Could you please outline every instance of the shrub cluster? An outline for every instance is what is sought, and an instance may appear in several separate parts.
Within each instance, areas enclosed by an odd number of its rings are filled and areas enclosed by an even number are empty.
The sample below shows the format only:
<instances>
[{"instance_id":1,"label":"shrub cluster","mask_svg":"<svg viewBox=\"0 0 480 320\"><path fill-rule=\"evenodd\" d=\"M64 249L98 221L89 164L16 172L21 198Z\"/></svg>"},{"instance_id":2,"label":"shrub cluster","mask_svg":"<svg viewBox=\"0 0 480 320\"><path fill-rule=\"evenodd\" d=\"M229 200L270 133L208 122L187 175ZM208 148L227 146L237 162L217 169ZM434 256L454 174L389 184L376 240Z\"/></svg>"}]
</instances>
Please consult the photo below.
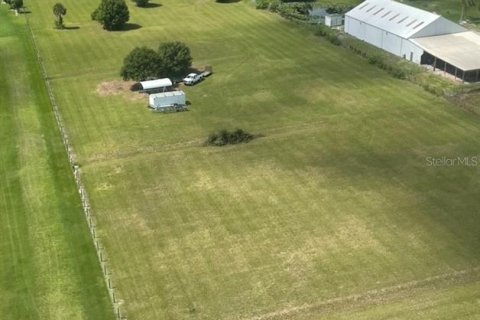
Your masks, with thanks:
<instances>
[{"instance_id":1,"label":"shrub cluster","mask_svg":"<svg viewBox=\"0 0 480 320\"><path fill-rule=\"evenodd\" d=\"M315 34L318 36L323 37L327 40L333 44L338 46L342 45L342 42L338 36L336 31L322 24L319 24L316 28Z\"/></svg>"},{"instance_id":2,"label":"shrub cluster","mask_svg":"<svg viewBox=\"0 0 480 320\"><path fill-rule=\"evenodd\" d=\"M256 0L256 8L259 9L269 10L270 11L275 12L288 19L299 22L309 22L310 20L309 11L313 9L312 3L316 2L316 0ZM346 4L330 4L326 4L326 11L331 14L338 13L346 13L354 7ZM333 42L337 42L335 39Z\"/></svg>"},{"instance_id":3,"label":"shrub cluster","mask_svg":"<svg viewBox=\"0 0 480 320\"><path fill-rule=\"evenodd\" d=\"M373 65L375 65L391 74L394 77L400 79L406 79L407 77L407 72L403 69L393 64L388 63L384 58L382 55L378 54L368 57L368 62Z\"/></svg>"},{"instance_id":4,"label":"shrub cluster","mask_svg":"<svg viewBox=\"0 0 480 320\"><path fill-rule=\"evenodd\" d=\"M273 11L279 13L281 16L290 20L303 21L308 21L308 11L313 7L308 3L278 3L277 7Z\"/></svg>"},{"instance_id":5,"label":"shrub cluster","mask_svg":"<svg viewBox=\"0 0 480 320\"><path fill-rule=\"evenodd\" d=\"M303 2L284 0L256 0L256 8L261 9L268 10L279 14L283 17L291 20L304 22L308 20L308 16L309 12L312 8L310 1L301 1Z\"/></svg>"},{"instance_id":6,"label":"shrub cluster","mask_svg":"<svg viewBox=\"0 0 480 320\"><path fill-rule=\"evenodd\" d=\"M469 93L467 87L468 86L459 86L445 78L439 77L429 72L425 71L414 76L408 79L422 87L426 91L438 96L449 97L449 98Z\"/></svg>"},{"instance_id":7,"label":"shrub cluster","mask_svg":"<svg viewBox=\"0 0 480 320\"><path fill-rule=\"evenodd\" d=\"M254 139L255 136L241 129L237 129L231 132L226 130L222 130L217 133L212 134L207 138L206 145L215 146L223 146L231 144L247 143Z\"/></svg>"},{"instance_id":8,"label":"shrub cluster","mask_svg":"<svg viewBox=\"0 0 480 320\"><path fill-rule=\"evenodd\" d=\"M342 14L347 12L351 10L353 7L352 5L344 4L329 4L327 8L326 7L326 12L330 14Z\"/></svg>"},{"instance_id":9,"label":"shrub cluster","mask_svg":"<svg viewBox=\"0 0 480 320\"><path fill-rule=\"evenodd\" d=\"M403 59L398 58L398 57L383 51L371 45L360 40L349 37L346 37L343 41L343 46L366 59L369 63L378 67L386 71L394 77L400 79L407 79L414 80L414 76L424 71L421 67L413 64Z\"/></svg>"},{"instance_id":10,"label":"shrub cluster","mask_svg":"<svg viewBox=\"0 0 480 320\"><path fill-rule=\"evenodd\" d=\"M269 0L256 0L256 9L259 9L264 10L268 8L271 1Z\"/></svg>"}]
</instances>

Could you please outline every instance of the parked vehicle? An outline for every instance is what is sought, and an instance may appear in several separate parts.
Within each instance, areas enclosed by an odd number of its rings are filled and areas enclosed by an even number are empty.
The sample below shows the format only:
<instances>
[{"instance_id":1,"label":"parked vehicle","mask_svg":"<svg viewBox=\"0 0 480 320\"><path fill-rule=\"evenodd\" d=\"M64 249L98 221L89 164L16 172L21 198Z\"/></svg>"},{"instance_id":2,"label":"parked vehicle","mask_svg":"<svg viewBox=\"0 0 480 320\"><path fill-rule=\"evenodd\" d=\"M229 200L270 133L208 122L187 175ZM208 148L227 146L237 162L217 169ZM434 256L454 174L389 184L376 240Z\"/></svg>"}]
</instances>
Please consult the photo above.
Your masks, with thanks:
<instances>
[{"instance_id":1,"label":"parked vehicle","mask_svg":"<svg viewBox=\"0 0 480 320\"><path fill-rule=\"evenodd\" d=\"M199 82L203 79L203 75L201 74L193 73L189 73L183 80L184 84L187 85L193 85Z\"/></svg>"}]
</instances>

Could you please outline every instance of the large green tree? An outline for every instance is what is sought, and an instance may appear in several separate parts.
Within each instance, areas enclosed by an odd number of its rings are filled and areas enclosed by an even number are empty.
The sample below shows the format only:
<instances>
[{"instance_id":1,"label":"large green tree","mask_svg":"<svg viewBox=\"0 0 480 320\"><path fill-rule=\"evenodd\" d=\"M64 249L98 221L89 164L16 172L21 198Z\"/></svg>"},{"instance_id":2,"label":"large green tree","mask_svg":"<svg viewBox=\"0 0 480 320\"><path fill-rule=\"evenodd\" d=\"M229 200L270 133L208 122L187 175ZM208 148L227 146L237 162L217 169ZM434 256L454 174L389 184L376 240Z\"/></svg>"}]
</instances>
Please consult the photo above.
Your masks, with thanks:
<instances>
[{"instance_id":1,"label":"large green tree","mask_svg":"<svg viewBox=\"0 0 480 320\"><path fill-rule=\"evenodd\" d=\"M160 77L162 69L162 63L158 54L152 49L145 47L136 47L125 57L123 66L120 73L124 80L134 80L139 81L144 80L150 78L155 78Z\"/></svg>"},{"instance_id":2,"label":"large green tree","mask_svg":"<svg viewBox=\"0 0 480 320\"><path fill-rule=\"evenodd\" d=\"M63 16L65 16L67 12L67 10L62 3L56 3L53 7L53 13L55 17L55 27L59 29L64 29Z\"/></svg>"},{"instance_id":3,"label":"large green tree","mask_svg":"<svg viewBox=\"0 0 480 320\"><path fill-rule=\"evenodd\" d=\"M124 80L144 80L150 78L161 78L166 77L174 79L178 79L186 75L192 63L192 59L189 48L183 42L167 42L160 45L158 52L146 47L138 47L132 50L125 58L120 74Z\"/></svg>"},{"instance_id":4,"label":"large green tree","mask_svg":"<svg viewBox=\"0 0 480 320\"><path fill-rule=\"evenodd\" d=\"M176 78L184 76L188 71L191 66L192 62L192 57L189 49L184 43L180 42L168 42L160 44L158 51L160 57L162 62L162 74L172 78Z\"/></svg>"},{"instance_id":5,"label":"large green tree","mask_svg":"<svg viewBox=\"0 0 480 320\"><path fill-rule=\"evenodd\" d=\"M103 28L110 31L113 30L121 30L129 19L129 12L128 7L124 0L102 0L98 8L91 15L92 19L97 21L102 24Z\"/></svg>"}]
</instances>

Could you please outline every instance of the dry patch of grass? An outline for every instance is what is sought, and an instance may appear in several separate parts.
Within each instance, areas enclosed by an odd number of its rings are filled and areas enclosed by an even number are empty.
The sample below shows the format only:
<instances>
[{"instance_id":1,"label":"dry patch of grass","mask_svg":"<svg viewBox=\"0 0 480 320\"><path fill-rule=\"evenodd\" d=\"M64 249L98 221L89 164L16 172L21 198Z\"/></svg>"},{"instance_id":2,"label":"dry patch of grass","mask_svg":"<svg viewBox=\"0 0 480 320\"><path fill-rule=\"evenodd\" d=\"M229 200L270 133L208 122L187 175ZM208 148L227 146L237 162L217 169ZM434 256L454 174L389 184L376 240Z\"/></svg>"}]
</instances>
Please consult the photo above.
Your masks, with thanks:
<instances>
[{"instance_id":1,"label":"dry patch of grass","mask_svg":"<svg viewBox=\"0 0 480 320\"><path fill-rule=\"evenodd\" d=\"M111 81L106 81L99 84L95 90L98 95L102 97L112 96L116 96L121 95L126 99L132 101L139 101L147 99L147 95L132 91L131 92L131 87L136 83L133 81L124 81L115 80Z\"/></svg>"}]
</instances>

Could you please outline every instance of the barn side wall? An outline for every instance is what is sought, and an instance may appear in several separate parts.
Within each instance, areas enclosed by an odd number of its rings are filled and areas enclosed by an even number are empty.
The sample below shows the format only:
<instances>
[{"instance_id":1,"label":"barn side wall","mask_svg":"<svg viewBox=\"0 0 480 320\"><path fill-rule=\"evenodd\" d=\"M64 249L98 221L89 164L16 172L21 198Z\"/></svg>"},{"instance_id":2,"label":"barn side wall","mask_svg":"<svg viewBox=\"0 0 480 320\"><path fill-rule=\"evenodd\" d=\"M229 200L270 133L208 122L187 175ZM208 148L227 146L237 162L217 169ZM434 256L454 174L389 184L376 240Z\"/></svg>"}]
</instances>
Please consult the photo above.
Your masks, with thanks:
<instances>
[{"instance_id":1,"label":"barn side wall","mask_svg":"<svg viewBox=\"0 0 480 320\"><path fill-rule=\"evenodd\" d=\"M386 51L399 56L401 54L402 42L402 38L396 35L392 34L388 32L382 31L382 44L381 48L385 50Z\"/></svg>"},{"instance_id":2,"label":"barn side wall","mask_svg":"<svg viewBox=\"0 0 480 320\"><path fill-rule=\"evenodd\" d=\"M411 61L420 64L422 55L424 51L419 47L407 39L402 38L396 35L362 22L356 19L346 16L345 25L345 32L357 38L393 54Z\"/></svg>"},{"instance_id":3,"label":"barn side wall","mask_svg":"<svg viewBox=\"0 0 480 320\"><path fill-rule=\"evenodd\" d=\"M345 18L345 25L344 30L346 33L351 35L361 40L365 40L365 24L360 22L360 21L351 17L347 16Z\"/></svg>"},{"instance_id":4,"label":"barn side wall","mask_svg":"<svg viewBox=\"0 0 480 320\"><path fill-rule=\"evenodd\" d=\"M424 51L414 43L407 39L402 39L402 49L401 54L400 56L405 58L406 59L418 64L421 64L421 56L423 55Z\"/></svg>"}]
</instances>

